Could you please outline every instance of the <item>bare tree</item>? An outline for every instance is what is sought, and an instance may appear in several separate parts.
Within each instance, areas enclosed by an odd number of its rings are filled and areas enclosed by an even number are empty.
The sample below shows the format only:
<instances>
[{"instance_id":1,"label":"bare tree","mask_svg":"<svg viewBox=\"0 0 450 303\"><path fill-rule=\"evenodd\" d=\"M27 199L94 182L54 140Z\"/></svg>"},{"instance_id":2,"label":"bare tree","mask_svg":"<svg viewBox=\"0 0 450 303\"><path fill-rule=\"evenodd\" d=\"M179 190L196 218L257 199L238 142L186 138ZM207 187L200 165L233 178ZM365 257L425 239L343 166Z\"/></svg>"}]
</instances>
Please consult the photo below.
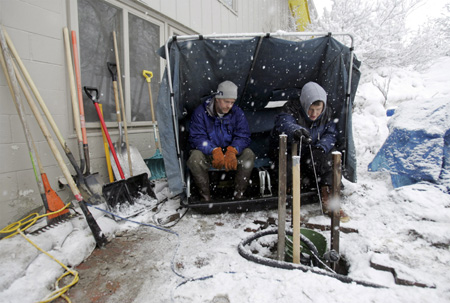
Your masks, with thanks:
<instances>
[{"instance_id":1,"label":"bare tree","mask_svg":"<svg viewBox=\"0 0 450 303\"><path fill-rule=\"evenodd\" d=\"M386 106L388 99L388 95L391 81L392 77L392 71L391 68L387 74L382 74L378 75L381 77L373 77L372 79L372 83L382 94L384 98L383 106L386 108Z\"/></svg>"},{"instance_id":2,"label":"bare tree","mask_svg":"<svg viewBox=\"0 0 450 303\"><path fill-rule=\"evenodd\" d=\"M412 37L408 45L409 52L404 57L405 63L412 63L416 67L426 67L432 63L433 59L444 56L450 56L450 44L447 42L450 41L450 2L444 6L444 8L439 17L430 20L418 28Z\"/></svg>"}]
</instances>

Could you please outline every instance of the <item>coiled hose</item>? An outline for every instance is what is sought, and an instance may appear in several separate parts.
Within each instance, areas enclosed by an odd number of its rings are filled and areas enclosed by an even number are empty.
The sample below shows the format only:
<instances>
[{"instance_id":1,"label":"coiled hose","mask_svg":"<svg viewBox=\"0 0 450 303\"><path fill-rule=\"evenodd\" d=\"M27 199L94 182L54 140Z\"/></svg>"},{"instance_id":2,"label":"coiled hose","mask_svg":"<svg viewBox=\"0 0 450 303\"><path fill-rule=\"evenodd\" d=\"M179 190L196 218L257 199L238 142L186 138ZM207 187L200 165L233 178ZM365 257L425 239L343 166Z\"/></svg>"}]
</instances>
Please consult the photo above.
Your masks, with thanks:
<instances>
[{"instance_id":1,"label":"coiled hose","mask_svg":"<svg viewBox=\"0 0 450 303\"><path fill-rule=\"evenodd\" d=\"M297 269L306 272L310 272L334 278L345 283L355 283L364 286L378 288L386 288L383 286L368 282L355 280L347 276L329 272L315 267L306 266L301 264L297 264L273 259L254 254L248 249L245 246L249 245L252 241L265 236L278 233L278 228L273 228L271 229L267 229L253 234L242 241L238 246L238 251L241 256L248 260L259 264L277 268L288 269ZM301 239L308 247L312 253L318 255L316 247L309 239L302 235L301 234ZM287 235L292 235L292 231L286 230Z\"/></svg>"}]
</instances>

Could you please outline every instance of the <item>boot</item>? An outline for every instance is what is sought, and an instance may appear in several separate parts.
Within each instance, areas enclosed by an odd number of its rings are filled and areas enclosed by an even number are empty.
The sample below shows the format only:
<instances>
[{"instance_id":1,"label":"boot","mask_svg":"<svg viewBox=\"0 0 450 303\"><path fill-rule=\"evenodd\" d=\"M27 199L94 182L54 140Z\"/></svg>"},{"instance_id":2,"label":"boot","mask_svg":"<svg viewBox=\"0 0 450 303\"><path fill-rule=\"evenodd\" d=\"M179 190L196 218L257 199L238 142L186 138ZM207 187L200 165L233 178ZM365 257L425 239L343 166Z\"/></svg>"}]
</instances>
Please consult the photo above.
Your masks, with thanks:
<instances>
[{"instance_id":1,"label":"boot","mask_svg":"<svg viewBox=\"0 0 450 303\"><path fill-rule=\"evenodd\" d=\"M330 208L330 194L331 192L329 186L322 186L321 188L322 208L324 214L330 217L332 216L332 211ZM341 208L339 211L340 219L340 221L343 223L347 222L351 219L350 218Z\"/></svg>"},{"instance_id":2,"label":"boot","mask_svg":"<svg viewBox=\"0 0 450 303\"><path fill-rule=\"evenodd\" d=\"M209 183L209 178L207 170L205 175L198 176L194 176L195 185L197 186L198 192L200 196L200 201L203 202L210 202L211 200L210 190Z\"/></svg>"}]
</instances>

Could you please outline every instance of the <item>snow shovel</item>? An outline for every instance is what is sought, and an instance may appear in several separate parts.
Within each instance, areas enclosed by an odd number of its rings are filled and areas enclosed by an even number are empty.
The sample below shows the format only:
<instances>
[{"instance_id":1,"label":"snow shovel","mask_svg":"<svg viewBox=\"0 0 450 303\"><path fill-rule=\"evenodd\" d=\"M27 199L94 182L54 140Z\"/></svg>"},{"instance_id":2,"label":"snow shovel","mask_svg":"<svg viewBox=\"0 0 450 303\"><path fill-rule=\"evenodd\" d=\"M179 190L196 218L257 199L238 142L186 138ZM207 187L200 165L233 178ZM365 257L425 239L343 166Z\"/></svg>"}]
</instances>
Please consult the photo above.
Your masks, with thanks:
<instances>
[{"instance_id":1,"label":"snow shovel","mask_svg":"<svg viewBox=\"0 0 450 303\"><path fill-rule=\"evenodd\" d=\"M74 118L74 122L78 141L80 157L81 161L80 166L80 170L83 171L85 166L85 171L83 175L83 180L90 192L95 196L98 201L103 203L105 202L102 196L102 183L98 178L98 173L90 173L90 160L88 142L85 122L84 107L82 95L80 71L78 59L78 53L76 45L76 39L75 32L72 33L73 65L72 66L70 41L68 29L64 27L63 31L66 55L66 62L68 69L72 105ZM73 66L75 65L76 87L75 86L75 82Z\"/></svg>"},{"instance_id":2,"label":"snow shovel","mask_svg":"<svg viewBox=\"0 0 450 303\"><path fill-rule=\"evenodd\" d=\"M99 94L97 88L87 87L85 85L84 90L87 96L92 100L94 105L96 108L99 118L115 162L118 171L120 175L120 180L114 182L103 186L103 193L109 207L110 207L114 210L119 209L122 204L126 204L133 205L136 199L140 198L144 194L156 199L156 196L152 189L147 173L143 173L126 179L107 129L107 127L99 108L98 99Z\"/></svg>"},{"instance_id":3,"label":"snow shovel","mask_svg":"<svg viewBox=\"0 0 450 303\"><path fill-rule=\"evenodd\" d=\"M159 144L157 132L156 130L154 110L152 98L151 87L150 83L153 76L153 74L151 71L143 70L143 76L145 77L148 84L149 98L151 110L153 128L156 148L155 154L151 157L144 160L150 170L152 174L150 180L153 180L165 178L166 176L163 158L159 148Z\"/></svg>"},{"instance_id":4,"label":"snow shovel","mask_svg":"<svg viewBox=\"0 0 450 303\"><path fill-rule=\"evenodd\" d=\"M22 124L30 157L32 164L36 180L44 206L47 213L54 212L64 208L65 204L57 194L51 187L41 162L28 125L25 117L25 113L18 83L13 71L13 67L10 65L10 72L8 72L7 67L2 54L0 54L0 59L15 106ZM47 223L48 225L56 223L65 218L69 215L69 210L66 209L58 213L47 216ZM39 179L35 166L36 161L40 170L41 179Z\"/></svg>"},{"instance_id":5,"label":"snow shovel","mask_svg":"<svg viewBox=\"0 0 450 303\"><path fill-rule=\"evenodd\" d=\"M150 171L139 152L138 149L128 144L128 137L126 123L126 119L123 101L122 102L122 107L119 106L119 98L117 81L118 71L118 66L114 63L107 62L108 69L110 72L113 84L114 97L116 108L119 131L119 139L115 150L126 178L130 177L136 174L146 173L149 177L151 175ZM116 179L119 179L120 175L114 161L112 165ZM126 149L123 148L122 131L122 127L124 125Z\"/></svg>"}]
</instances>

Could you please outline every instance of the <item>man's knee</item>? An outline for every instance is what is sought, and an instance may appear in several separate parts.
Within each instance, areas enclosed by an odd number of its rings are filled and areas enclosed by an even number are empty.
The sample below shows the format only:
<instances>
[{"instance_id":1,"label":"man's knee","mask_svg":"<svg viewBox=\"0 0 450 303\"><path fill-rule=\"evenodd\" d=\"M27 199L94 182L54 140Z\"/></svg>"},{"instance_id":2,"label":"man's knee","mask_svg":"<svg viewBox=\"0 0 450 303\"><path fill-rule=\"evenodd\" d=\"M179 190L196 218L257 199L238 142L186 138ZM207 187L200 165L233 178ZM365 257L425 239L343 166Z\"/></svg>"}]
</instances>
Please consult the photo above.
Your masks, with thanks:
<instances>
[{"instance_id":1,"label":"man's knee","mask_svg":"<svg viewBox=\"0 0 450 303\"><path fill-rule=\"evenodd\" d=\"M254 153L250 148L247 148L243 150L241 154L238 158L238 166L241 166L243 169L248 170L252 170L254 166L255 157L256 157Z\"/></svg>"},{"instance_id":2,"label":"man's knee","mask_svg":"<svg viewBox=\"0 0 450 303\"><path fill-rule=\"evenodd\" d=\"M208 162L207 158L201 151L197 150L192 150L190 153L189 159L188 159L187 163L186 163L190 170L194 171L198 169L207 169L209 165L208 166Z\"/></svg>"}]
</instances>

